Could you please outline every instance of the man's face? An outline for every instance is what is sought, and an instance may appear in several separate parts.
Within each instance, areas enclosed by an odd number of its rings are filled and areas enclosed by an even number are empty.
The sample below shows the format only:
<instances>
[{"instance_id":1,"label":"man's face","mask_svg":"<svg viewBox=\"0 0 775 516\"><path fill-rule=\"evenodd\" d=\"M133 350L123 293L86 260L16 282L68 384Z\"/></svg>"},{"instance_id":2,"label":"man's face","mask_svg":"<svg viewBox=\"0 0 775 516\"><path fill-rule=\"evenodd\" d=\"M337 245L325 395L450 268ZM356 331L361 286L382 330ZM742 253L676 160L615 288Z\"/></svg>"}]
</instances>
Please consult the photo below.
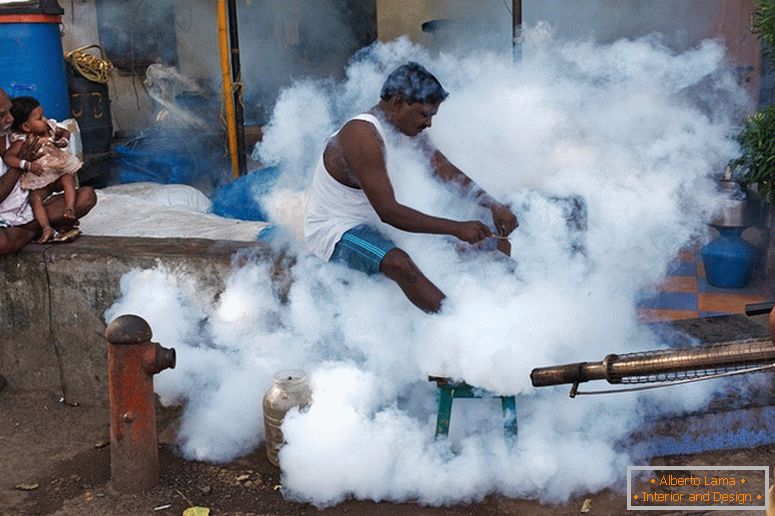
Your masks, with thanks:
<instances>
[{"instance_id":1,"label":"man's face","mask_svg":"<svg viewBox=\"0 0 775 516\"><path fill-rule=\"evenodd\" d=\"M11 106L11 102L7 95L1 92L0 93L0 134L9 130L13 122L13 118L10 112Z\"/></svg>"},{"instance_id":2,"label":"man's face","mask_svg":"<svg viewBox=\"0 0 775 516\"><path fill-rule=\"evenodd\" d=\"M432 119L438 111L439 103L433 104L416 102L410 105L402 99L400 99L397 120L397 128L404 134L411 137L415 136L427 128L430 128L432 124Z\"/></svg>"}]
</instances>

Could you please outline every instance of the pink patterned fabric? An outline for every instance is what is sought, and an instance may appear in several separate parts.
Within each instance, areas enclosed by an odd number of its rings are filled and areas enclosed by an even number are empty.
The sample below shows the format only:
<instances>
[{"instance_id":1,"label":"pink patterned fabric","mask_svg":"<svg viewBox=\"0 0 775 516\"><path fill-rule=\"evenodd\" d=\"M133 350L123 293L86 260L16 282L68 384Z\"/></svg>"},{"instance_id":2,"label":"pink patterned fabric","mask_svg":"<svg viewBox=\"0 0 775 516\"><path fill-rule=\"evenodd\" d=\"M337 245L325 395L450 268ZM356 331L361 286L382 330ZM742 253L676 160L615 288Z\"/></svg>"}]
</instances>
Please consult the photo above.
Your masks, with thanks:
<instances>
[{"instance_id":1,"label":"pink patterned fabric","mask_svg":"<svg viewBox=\"0 0 775 516\"><path fill-rule=\"evenodd\" d=\"M24 173L19 180L21 187L28 190L33 190L45 187L52 183L65 174L75 175L80 169L82 165L81 161L74 155L61 148L57 147L53 142L56 129L56 125L54 121L48 119L49 127L49 136L43 139L43 145L41 149L44 154L36 161L44 167L44 173L39 175L29 172ZM12 141L23 140L27 138L27 134L15 133L12 136Z\"/></svg>"}]
</instances>

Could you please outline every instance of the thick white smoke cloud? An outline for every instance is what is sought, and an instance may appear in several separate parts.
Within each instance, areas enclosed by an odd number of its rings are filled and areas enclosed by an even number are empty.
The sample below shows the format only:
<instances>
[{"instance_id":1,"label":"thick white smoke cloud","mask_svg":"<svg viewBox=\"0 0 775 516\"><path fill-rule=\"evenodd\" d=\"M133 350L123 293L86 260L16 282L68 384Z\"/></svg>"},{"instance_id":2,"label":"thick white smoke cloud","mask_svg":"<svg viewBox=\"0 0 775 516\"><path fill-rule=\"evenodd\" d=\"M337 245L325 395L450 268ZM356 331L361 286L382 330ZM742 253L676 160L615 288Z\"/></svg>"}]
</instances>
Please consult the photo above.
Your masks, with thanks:
<instances>
[{"instance_id":1,"label":"thick white smoke cloud","mask_svg":"<svg viewBox=\"0 0 775 516\"><path fill-rule=\"evenodd\" d=\"M311 373L314 400L308 411L290 413L283 427L288 443L280 453L286 495L325 507L349 496L377 500L416 500L434 505L479 499L492 492L558 502L617 483L629 462L625 437L647 417L704 405L711 387L679 387L664 393L568 400L565 388L534 390L528 381L531 368L566 362L602 359L607 353L659 348L665 345L636 320L636 296L654 285L681 247L704 234L705 224L718 204L713 179L735 153L730 112L743 106L745 98L724 72L723 49L712 41L677 55L652 38L603 45L554 43L545 28L527 35L523 60L483 53L460 59L444 53L434 58L405 40L376 45L351 65L341 89L305 82L283 92L259 154L285 167L286 185L303 183L331 131L345 118L373 105L387 72L411 58L431 69L451 93L436 118L430 136L455 163L498 198L511 204L522 222L512 237L512 258L481 252L458 252L458 243L441 236L390 233L449 298L440 314L429 316L414 308L387 278L367 276L304 254L297 242L290 249L299 253L285 304L271 283L269 265L260 261L236 269L220 297L204 295L171 270L135 271L122 284L122 296L105 317L130 312L147 317L159 342L178 349L179 367L158 377L157 390L165 403L186 403L179 444L186 457L225 462L252 449L261 438L261 397L278 369L303 367ZM429 213L451 216L487 216L430 179L416 149L396 147L397 135L388 142L389 165L399 200ZM519 440L512 449L504 439L498 402L455 402L449 446L434 441L435 387L424 380L428 373L448 375L496 392L518 394ZM581 196L587 205L587 230L580 236L570 229L559 197ZM299 217L274 211L275 221L293 226ZM582 237L584 252L572 250Z\"/></svg>"}]
</instances>

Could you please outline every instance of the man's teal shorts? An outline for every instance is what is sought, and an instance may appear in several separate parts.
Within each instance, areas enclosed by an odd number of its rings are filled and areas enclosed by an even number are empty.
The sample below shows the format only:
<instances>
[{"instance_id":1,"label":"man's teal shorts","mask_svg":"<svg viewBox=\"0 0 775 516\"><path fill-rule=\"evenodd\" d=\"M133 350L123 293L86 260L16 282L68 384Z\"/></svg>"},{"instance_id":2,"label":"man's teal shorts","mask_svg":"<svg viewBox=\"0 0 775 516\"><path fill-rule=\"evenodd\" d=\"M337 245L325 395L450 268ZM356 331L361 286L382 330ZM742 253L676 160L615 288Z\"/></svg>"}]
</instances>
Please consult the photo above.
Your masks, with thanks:
<instances>
[{"instance_id":1,"label":"man's teal shorts","mask_svg":"<svg viewBox=\"0 0 775 516\"><path fill-rule=\"evenodd\" d=\"M351 268L370 274L380 273L380 265L385 255L391 250L397 247L394 242L387 238L375 229L366 225L359 225L345 232L340 240L335 246L330 261L345 263Z\"/></svg>"}]
</instances>

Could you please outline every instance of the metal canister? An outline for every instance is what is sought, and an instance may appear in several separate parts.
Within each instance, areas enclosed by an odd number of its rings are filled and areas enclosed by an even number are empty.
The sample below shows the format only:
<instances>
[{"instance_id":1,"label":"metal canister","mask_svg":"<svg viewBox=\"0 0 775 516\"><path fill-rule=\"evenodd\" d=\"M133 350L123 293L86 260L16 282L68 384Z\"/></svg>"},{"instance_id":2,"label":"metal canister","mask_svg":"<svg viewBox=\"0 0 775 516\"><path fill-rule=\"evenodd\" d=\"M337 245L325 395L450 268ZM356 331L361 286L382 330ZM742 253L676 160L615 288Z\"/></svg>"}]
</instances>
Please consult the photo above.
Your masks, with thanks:
<instances>
[{"instance_id":1,"label":"metal canister","mask_svg":"<svg viewBox=\"0 0 775 516\"><path fill-rule=\"evenodd\" d=\"M710 224L717 227L747 227L755 225L759 223L761 219L761 203L752 192L745 188L737 182L732 180L720 180L718 189L725 195L721 201L721 208L717 216Z\"/></svg>"},{"instance_id":2,"label":"metal canister","mask_svg":"<svg viewBox=\"0 0 775 516\"><path fill-rule=\"evenodd\" d=\"M280 371L273 376L273 385L266 393L263 399L263 407L267 457L270 463L279 468L279 451L284 442L281 426L287 412L294 407L304 408L309 405L311 398L311 390L309 386L307 375L305 371L296 369Z\"/></svg>"}]
</instances>

